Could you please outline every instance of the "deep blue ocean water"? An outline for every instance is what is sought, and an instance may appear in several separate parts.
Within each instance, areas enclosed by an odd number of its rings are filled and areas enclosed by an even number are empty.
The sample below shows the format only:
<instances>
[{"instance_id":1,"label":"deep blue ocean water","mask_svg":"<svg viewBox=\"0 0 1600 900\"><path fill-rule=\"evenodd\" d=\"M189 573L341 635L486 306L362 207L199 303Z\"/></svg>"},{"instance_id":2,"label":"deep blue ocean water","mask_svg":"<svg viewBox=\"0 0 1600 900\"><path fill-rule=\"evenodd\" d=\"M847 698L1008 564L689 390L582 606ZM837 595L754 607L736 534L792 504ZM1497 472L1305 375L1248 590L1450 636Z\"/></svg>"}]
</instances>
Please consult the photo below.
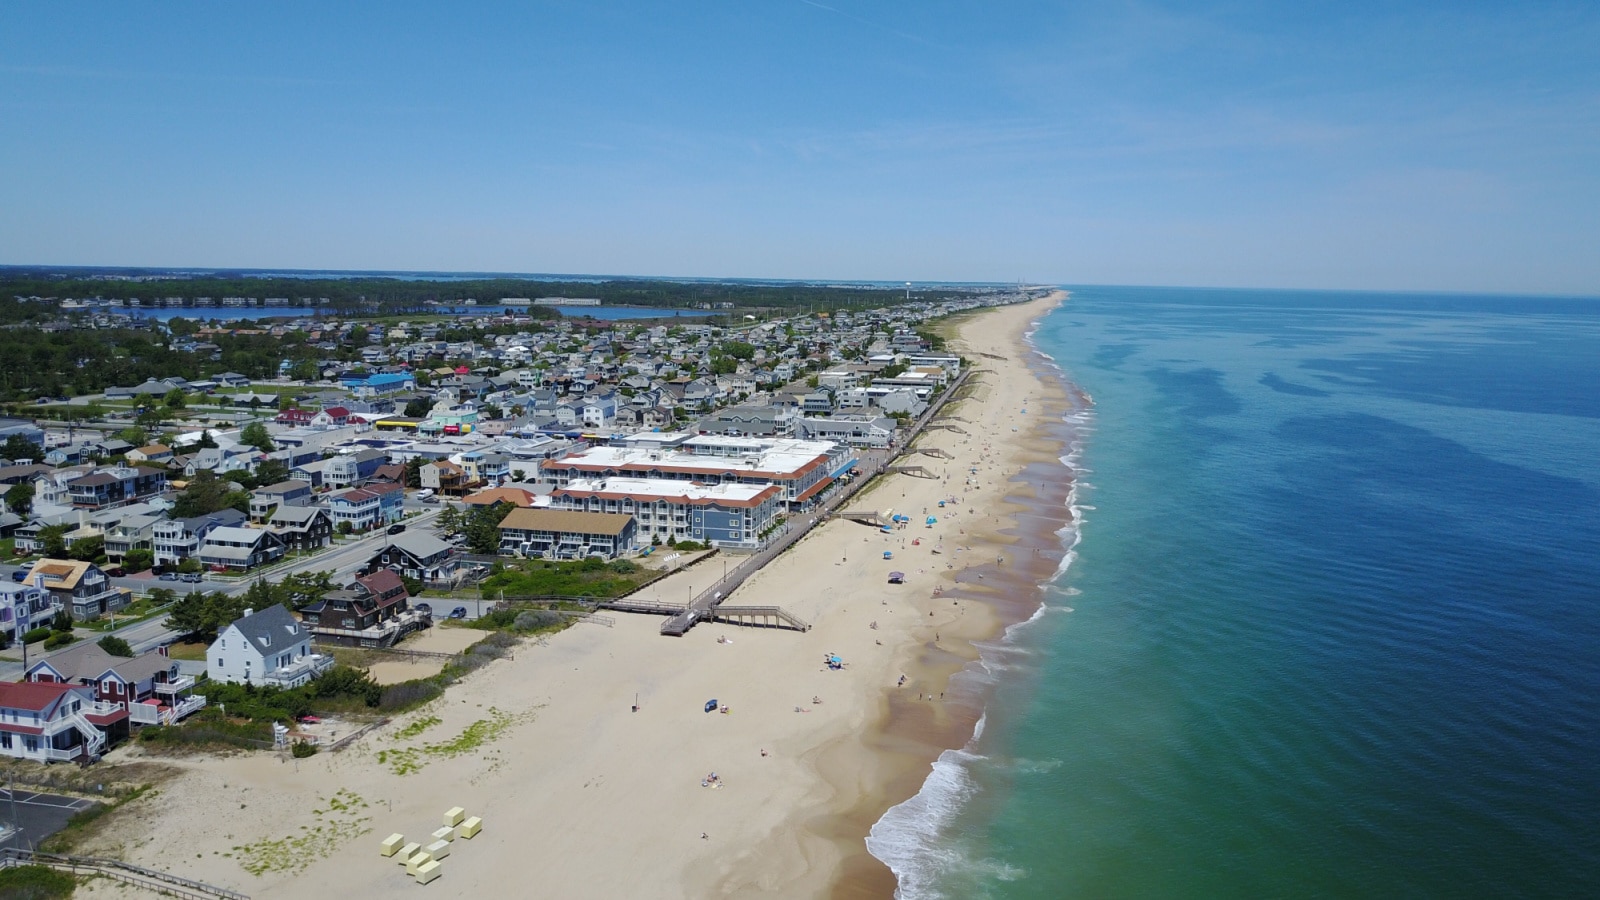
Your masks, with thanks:
<instances>
[{"instance_id":1,"label":"deep blue ocean water","mask_svg":"<svg viewBox=\"0 0 1600 900\"><path fill-rule=\"evenodd\" d=\"M971 676L991 692L980 732L966 749L946 753L920 794L880 821L868 846L899 874L902 898L1331 897L1600 897L1600 300L1084 287L1041 323L1034 340L1095 403L1072 416L1079 483L1075 559L1042 594L1043 613L985 651L985 668Z\"/></svg>"}]
</instances>

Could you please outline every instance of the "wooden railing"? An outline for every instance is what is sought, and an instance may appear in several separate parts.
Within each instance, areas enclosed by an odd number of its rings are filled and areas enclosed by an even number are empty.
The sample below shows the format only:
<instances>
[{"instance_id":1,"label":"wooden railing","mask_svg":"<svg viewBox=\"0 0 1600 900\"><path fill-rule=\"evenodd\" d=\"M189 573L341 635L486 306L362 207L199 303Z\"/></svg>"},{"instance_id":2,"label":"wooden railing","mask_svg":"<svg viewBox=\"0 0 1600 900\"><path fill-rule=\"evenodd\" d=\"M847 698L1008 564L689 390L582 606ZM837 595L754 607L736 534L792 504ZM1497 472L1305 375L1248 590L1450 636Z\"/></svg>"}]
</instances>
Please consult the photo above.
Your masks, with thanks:
<instances>
[{"instance_id":1,"label":"wooden railing","mask_svg":"<svg viewBox=\"0 0 1600 900\"><path fill-rule=\"evenodd\" d=\"M39 865L77 875L96 875L158 893L190 900L212 900L217 897L226 900L249 900L248 895L163 872L111 859L58 855L12 848L0 849L0 868L29 865Z\"/></svg>"}]
</instances>

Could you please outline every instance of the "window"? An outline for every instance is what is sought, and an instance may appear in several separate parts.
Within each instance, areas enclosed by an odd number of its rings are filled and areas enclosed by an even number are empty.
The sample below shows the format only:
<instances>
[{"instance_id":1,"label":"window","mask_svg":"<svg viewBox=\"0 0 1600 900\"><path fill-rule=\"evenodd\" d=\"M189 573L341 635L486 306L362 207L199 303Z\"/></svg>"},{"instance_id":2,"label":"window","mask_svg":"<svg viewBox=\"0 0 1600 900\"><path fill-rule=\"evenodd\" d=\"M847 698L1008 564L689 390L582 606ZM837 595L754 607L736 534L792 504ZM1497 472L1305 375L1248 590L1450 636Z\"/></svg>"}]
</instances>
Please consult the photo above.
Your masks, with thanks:
<instances>
[{"instance_id":1,"label":"window","mask_svg":"<svg viewBox=\"0 0 1600 900\"><path fill-rule=\"evenodd\" d=\"M216 666L220 669L225 667L225 661L223 657L218 657L216 660Z\"/></svg>"}]
</instances>

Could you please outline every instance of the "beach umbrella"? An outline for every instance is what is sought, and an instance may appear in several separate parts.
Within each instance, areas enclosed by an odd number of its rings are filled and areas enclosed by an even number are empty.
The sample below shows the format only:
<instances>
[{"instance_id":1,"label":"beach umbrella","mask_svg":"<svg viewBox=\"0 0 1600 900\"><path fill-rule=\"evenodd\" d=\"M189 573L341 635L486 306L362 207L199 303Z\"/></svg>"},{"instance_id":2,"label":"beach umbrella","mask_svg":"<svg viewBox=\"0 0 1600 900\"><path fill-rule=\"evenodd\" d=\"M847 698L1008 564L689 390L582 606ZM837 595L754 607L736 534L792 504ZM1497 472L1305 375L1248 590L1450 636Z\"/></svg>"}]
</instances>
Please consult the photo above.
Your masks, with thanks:
<instances>
[{"instance_id":1,"label":"beach umbrella","mask_svg":"<svg viewBox=\"0 0 1600 900\"><path fill-rule=\"evenodd\" d=\"M937 519L933 516L928 516L926 520L926 525L932 525L936 523Z\"/></svg>"},{"instance_id":2,"label":"beach umbrella","mask_svg":"<svg viewBox=\"0 0 1600 900\"><path fill-rule=\"evenodd\" d=\"M704 707L704 712L709 713L714 711L718 708L719 704L717 699L714 698L707 701Z\"/></svg>"}]
</instances>

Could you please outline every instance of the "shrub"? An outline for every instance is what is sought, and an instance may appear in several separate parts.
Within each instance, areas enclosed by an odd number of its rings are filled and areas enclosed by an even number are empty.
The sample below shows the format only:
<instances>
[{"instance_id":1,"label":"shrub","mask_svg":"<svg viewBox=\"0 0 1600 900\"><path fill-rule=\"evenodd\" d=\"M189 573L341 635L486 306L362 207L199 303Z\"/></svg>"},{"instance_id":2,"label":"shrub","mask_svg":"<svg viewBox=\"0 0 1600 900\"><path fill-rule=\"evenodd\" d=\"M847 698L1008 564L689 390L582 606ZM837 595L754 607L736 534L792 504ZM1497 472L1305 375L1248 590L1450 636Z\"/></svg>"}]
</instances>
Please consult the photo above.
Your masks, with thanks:
<instances>
[{"instance_id":1,"label":"shrub","mask_svg":"<svg viewBox=\"0 0 1600 900\"><path fill-rule=\"evenodd\" d=\"M32 629L25 633L23 637L24 642L30 644L45 640L52 636L53 632L49 627L41 626Z\"/></svg>"},{"instance_id":2,"label":"shrub","mask_svg":"<svg viewBox=\"0 0 1600 900\"><path fill-rule=\"evenodd\" d=\"M291 746L291 756L297 759L307 758L316 754L319 748L314 744L307 741L296 741Z\"/></svg>"},{"instance_id":3,"label":"shrub","mask_svg":"<svg viewBox=\"0 0 1600 900\"><path fill-rule=\"evenodd\" d=\"M77 882L72 875L40 865L23 865L0 869L0 897L22 900L52 900L71 897Z\"/></svg>"},{"instance_id":4,"label":"shrub","mask_svg":"<svg viewBox=\"0 0 1600 900\"><path fill-rule=\"evenodd\" d=\"M50 626L52 630L59 632L66 632L71 631L74 626L74 620L70 613L65 610L60 610L54 617Z\"/></svg>"},{"instance_id":5,"label":"shrub","mask_svg":"<svg viewBox=\"0 0 1600 900\"><path fill-rule=\"evenodd\" d=\"M517 614L513 621L512 626L515 630L527 632L536 631L552 627L561 623L564 619L560 614L546 610L529 610Z\"/></svg>"},{"instance_id":6,"label":"shrub","mask_svg":"<svg viewBox=\"0 0 1600 900\"><path fill-rule=\"evenodd\" d=\"M52 650L61 648L74 642L75 638L72 632L68 631L64 632L54 632L45 640L43 645L45 650Z\"/></svg>"},{"instance_id":7,"label":"shrub","mask_svg":"<svg viewBox=\"0 0 1600 900\"><path fill-rule=\"evenodd\" d=\"M419 706L436 698L443 693L440 685L431 680L412 680L388 686L383 688L378 706L383 712L394 712Z\"/></svg>"},{"instance_id":8,"label":"shrub","mask_svg":"<svg viewBox=\"0 0 1600 900\"><path fill-rule=\"evenodd\" d=\"M109 655L117 657L131 657L135 655L127 641L114 635L106 635L97 642L99 647Z\"/></svg>"}]
</instances>

